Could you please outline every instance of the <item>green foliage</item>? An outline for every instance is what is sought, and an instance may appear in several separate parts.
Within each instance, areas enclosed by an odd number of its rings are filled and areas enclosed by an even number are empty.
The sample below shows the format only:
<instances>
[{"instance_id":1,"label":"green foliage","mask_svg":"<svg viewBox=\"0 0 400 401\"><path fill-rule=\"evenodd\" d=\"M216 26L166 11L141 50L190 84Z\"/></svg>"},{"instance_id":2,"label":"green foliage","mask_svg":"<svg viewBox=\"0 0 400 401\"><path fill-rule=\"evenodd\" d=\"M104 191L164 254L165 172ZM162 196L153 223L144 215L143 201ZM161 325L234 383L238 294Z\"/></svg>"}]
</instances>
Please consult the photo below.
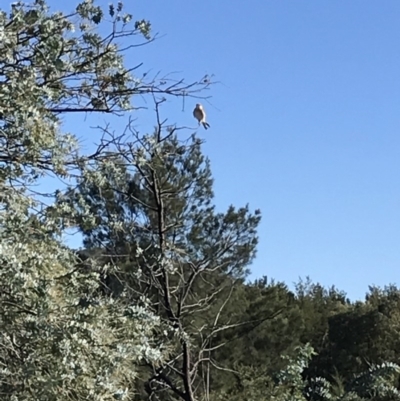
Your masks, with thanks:
<instances>
[{"instance_id":1,"label":"green foliage","mask_svg":"<svg viewBox=\"0 0 400 401\"><path fill-rule=\"evenodd\" d=\"M140 377L145 383L144 390L150 398L162 393L164 398L177 397L187 400L197 399L203 392L202 376L214 361L209 353L220 345L216 334L233 328L243 323L229 320L226 312L237 282L242 282L247 273L246 267L254 257L257 240L256 228L260 220L259 211L252 214L247 206L237 209L231 205L225 213L218 213L212 204L213 194L210 164L201 151L201 141L194 135L183 141L178 138L174 128L158 123L154 134L141 134L129 127L130 137L110 138L117 151L109 154L107 160L102 160L83 171L77 187L69 189L67 198L59 199L60 205L73 205L72 217L84 235L84 243L87 251L100 253L100 258L116 267L115 275L106 277L111 294L119 299L138 300L145 292L154 311L165 325L176 329L175 335L169 341L170 356L158 369L151 363ZM156 100L156 121L162 121L160 107L163 101ZM87 213L94 218L90 221L85 217Z\"/></svg>"},{"instance_id":2,"label":"green foliage","mask_svg":"<svg viewBox=\"0 0 400 401\"><path fill-rule=\"evenodd\" d=\"M232 383L232 379L238 377L231 372L239 370L244 366L249 366L253 368L262 369L270 373L275 372L283 366L281 355L293 352L294 348L300 344L300 338L302 331L302 318L300 309L294 302L294 296L283 283L270 282L265 278L248 284L238 286L226 311L227 315L236 321L247 323L233 330L220 333L218 340L227 345L215 351L215 357L221 365L230 371L220 370L213 373L212 388L218 391L228 389Z\"/></svg>"},{"instance_id":3,"label":"green foliage","mask_svg":"<svg viewBox=\"0 0 400 401\"><path fill-rule=\"evenodd\" d=\"M134 39L137 34L149 41L150 24L145 21L130 22L131 16L123 13L122 3L110 7L108 22L102 9L89 0L82 1L71 14L52 13L44 0L36 0L30 4L19 2L12 4L10 13L0 12L0 307L0 392L2 400L96 400L129 399L136 391L133 386L140 364L149 363L157 367L169 352L162 342L172 334L168 327L164 327L160 317L151 312L145 295L133 302L124 298L116 299L103 294L101 277L113 271L113 266L91 262L91 270L80 264L76 254L62 243L63 230L70 225L68 214L72 208L59 202L49 205L46 199L52 199L53 193L38 194L34 189L44 175L70 180L79 168L86 175L91 162L107 157L102 147L92 156L82 156L75 135L62 132L62 115L83 112L102 112L113 113L131 108L132 95L154 92L176 95L188 94L184 86L162 87L165 83L141 80L131 74L135 70L124 65L124 53L116 43L121 37ZM89 222L95 217L86 209L82 217ZM98 170L97 175L103 180L102 172ZM102 34L108 25L109 33ZM63 195L58 190L55 198Z\"/></svg>"},{"instance_id":4,"label":"green foliage","mask_svg":"<svg viewBox=\"0 0 400 401\"><path fill-rule=\"evenodd\" d=\"M296 286L296 293L292 293L281 283L269 282L265 279L244 285L241 290L236 290L237 298L232 299L231 311L236 311L235 320L247 321L251 318L273 316L274 311L281 311L272 319L267 319L260 324L249 325L242 330L239 328L222 336L227 345L216 352L216 357L221 365L229 369L213 374L212 388L219 394L231 394L235 390L237 397L246 398L243 392L243 383L247 381L267 383L266 378L275 376L276 372L283 368L282 356L295 357L294 347L309 342L318 352L313 355L301 375L316 387L328 383L335 394L341 394L354 386L354 378L361 375L373 366L385 366L390 363L399 364L400 360L398 341L398 313L399 309L397 288L391 285L382 290L378 288L371 288L365 302L351 303L344 294L333 288L327 290L317 284L312 284L310 280L299 282ZM398 388L398 382L396 378L393 389ZM370 381L370 386L380 386L376 383ZM256 392L258 384L250 390Z\"/></svg>"},{"instance_id":5,"label":"green foliage","mask_svg":"<svg viewBox=\"0 0 400 401\"><path fill-rule=\"evenodd\" d=\"M242 368L239 374L240 380L240 386L230 392L221 394L214 399L223 400L228 399L233 400L245 398L250 401L262 400L289 401L308 401L312 400L325 401L361 401L366 400L387 401L400 399L400 395L395 386L400 370L398 365L389 363L372 366L368 371L356 376L345 386L333 385L327 379L320 377L304 379L304 372L315 352L309 344L296 348L296 353L294 357L283 357L287 362L287 366L273 376L269 376L261 369Z\"/></svg>"}]
</instances>

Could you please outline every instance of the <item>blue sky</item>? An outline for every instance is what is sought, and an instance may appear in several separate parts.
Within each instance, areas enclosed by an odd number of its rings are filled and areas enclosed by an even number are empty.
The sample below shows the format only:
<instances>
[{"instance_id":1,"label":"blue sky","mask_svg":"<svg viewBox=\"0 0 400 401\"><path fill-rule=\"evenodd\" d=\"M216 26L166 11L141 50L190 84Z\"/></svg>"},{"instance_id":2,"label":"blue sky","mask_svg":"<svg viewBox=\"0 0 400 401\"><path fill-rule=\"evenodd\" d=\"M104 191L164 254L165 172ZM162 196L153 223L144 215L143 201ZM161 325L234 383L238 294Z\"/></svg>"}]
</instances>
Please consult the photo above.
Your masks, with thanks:
<instances>
[{"instance_id":1,"label":"blue sky","mask_svg":"<svg viewBox=\"0 0 400 401\"><path fill-rule=\"evenodd\" d=\"M125 2L134 19L148 18L162 37L152 44L133 51L128 61L132 63L144 62L144 70L176 72L190 80L212 73L220 83L212 88L210 104L205 103L212 129L201 133L207 140L203 150L211 160L215 182L216 204L221 211L231 204L238 206L248 203L253 209L260 208L263 216L257 258L252 267L252 279L264 275L290 284L308 276L326 286L334 285L347 292L351 299L363 298L368 286L399 283L400 251L400 7L399 0L306 0L267 1L263 0L216 0L190 1L166 0ZM181 124L194 126L191 111L195 102L188 99L183 113L181 101L170 101L168 119ZM90 134L80 133L87 143L91 142ZM71 9L77 3L70 1Z\"/></svg>"}]
</instances>

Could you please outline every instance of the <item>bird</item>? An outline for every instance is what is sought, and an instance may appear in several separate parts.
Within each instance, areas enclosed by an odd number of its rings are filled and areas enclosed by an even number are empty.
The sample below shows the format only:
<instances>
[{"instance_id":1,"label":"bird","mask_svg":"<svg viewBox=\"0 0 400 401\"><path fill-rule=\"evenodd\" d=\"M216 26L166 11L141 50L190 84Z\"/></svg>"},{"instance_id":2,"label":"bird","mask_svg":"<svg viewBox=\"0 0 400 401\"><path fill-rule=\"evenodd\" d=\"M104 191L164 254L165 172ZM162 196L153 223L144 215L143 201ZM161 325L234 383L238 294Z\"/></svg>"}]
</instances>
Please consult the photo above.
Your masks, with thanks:
<instances>
[{"instance_id":1,"label":"bird","mask_svg":"<svg viewBox=\"0 0 400 401\"><path fill-rule=\"evenodd\" d=\"M194 108L193 113L194 117L198 120L199 125L202 124L206 130L207 129L211 126L206 121L206 114L204 109L202 105L200 104L196 104L196 107Z\"/></svg>"}]
</instances>

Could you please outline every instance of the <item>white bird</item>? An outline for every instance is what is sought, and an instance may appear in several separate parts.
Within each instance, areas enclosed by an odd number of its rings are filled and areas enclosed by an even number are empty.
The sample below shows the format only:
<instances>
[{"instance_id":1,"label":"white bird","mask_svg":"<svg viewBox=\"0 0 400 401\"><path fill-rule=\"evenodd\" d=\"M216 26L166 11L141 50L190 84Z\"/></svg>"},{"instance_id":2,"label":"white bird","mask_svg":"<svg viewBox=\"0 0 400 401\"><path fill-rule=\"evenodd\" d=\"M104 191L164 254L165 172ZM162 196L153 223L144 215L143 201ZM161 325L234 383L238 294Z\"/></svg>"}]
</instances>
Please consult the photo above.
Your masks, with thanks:
<instances>
[{"instance_id":1,"label":"white bird","mask_svg":"<svg viewBox=\"0 0 400 401\"><path fill-rule=\"evenodd\" d=\"M206 121L206 114L204 109L202 105L200 104L196 104L196 106L193 112L194 117L198 120L199 125L202 124L206 130L207 129L211 126Z\"/></svg>"}]
</instances>

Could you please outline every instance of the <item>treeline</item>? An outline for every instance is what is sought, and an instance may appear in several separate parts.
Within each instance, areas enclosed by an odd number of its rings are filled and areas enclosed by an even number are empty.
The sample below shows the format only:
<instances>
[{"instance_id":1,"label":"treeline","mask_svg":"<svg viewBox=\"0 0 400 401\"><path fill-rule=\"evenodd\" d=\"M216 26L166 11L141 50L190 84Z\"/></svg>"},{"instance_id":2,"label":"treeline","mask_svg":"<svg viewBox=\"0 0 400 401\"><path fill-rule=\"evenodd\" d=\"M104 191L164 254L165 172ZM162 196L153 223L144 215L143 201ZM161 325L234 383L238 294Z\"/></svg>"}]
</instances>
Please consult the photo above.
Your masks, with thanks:
<instances>
[{"instance_id":1,"label":"treeline","mask_svg":"<svg viewBox=\"0 0 400 401\"><path fill-rule=\"evenodd\" d=\"M333 382L339 378L343 384L353 381L354 377L366 371L374 365L380 365L386 362L400 364L400 290L395 286L389 286L382 289L371 286L364 301L350 302L345 293L333 288L327 289L308 280L299 282L292 293L284 283L268 282L266 278L248 284L243 284L230 304L232 316L238 321L250 323L235 331L227 331L223 338L227 345L216 351L216 358L232 371L244 368L256 368L272 374L285 365L281 355L295 356L297 347L309 343L316 353L311 359L308 367L303 373L305 378L323 377ZM220 372L214 384L217 389L233 383L240 389L240 376L232 372Z\"/></svg>"}]
</instances>

